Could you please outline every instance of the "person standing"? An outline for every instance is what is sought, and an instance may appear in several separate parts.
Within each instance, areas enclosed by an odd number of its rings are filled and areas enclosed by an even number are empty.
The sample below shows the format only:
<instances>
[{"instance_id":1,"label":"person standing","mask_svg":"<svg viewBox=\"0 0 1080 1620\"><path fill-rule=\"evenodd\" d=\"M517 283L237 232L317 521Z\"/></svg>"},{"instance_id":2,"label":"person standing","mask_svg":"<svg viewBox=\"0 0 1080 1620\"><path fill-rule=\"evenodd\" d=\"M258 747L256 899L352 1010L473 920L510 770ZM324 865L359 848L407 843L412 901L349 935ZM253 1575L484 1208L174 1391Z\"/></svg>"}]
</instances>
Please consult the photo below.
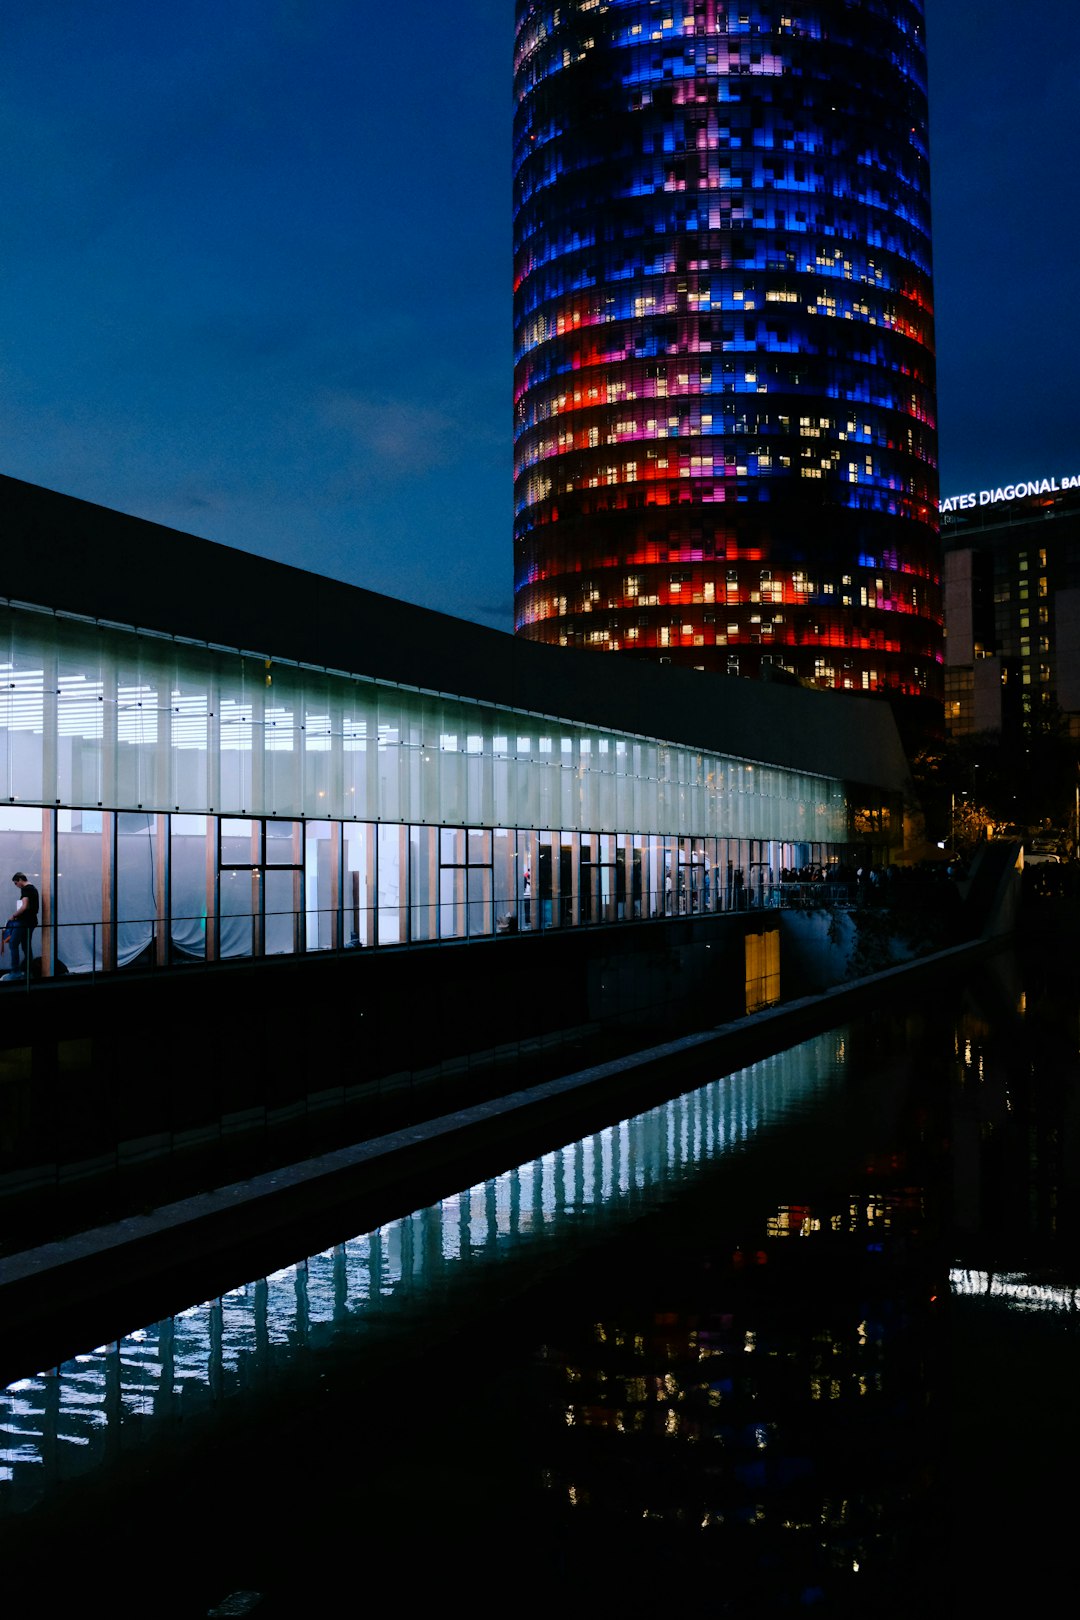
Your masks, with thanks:
<instances>
[{"instance_id":1,"label":"person standing","mask_svg":"<svg viewBox=\"0 0 1080 1620\"><path fill-rule=\"evenodd\" d=\"M32 956L31 951L32 934L37 923L40 903L37 889L23 872L16 872L11 879L21 893L15 909L8 920L6 930L10 947L12 973L24 972L29 975Z\"/></svg>"}]
</instances>

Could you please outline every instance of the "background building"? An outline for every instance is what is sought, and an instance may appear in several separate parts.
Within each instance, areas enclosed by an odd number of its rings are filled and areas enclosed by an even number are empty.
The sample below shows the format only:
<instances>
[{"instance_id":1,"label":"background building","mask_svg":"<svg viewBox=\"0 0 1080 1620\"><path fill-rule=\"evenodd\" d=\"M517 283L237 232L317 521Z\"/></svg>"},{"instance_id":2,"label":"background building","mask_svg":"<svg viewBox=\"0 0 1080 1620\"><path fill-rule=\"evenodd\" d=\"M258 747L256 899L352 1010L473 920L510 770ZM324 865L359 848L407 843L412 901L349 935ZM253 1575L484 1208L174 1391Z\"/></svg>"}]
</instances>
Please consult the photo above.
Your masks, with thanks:
<instances>
[{"instance_id":1,"label":"background building","mask_svg":"<svg viewBox=\"0 0 1080 1620\"><path fill-rule=\"evenodd\" d=\"M780 669L818 685L931 699L941 709L941 629L925 56L922 0L814 0L795 11L697 0L661 7L646 0L518 0L515 66L515 627L521 636L562 645L628 652L749 677Z\"/></svg>"},{"instance_id":2,"label":"background building","mask_svg":"<svg viewBox=\"0 0 1080 1620\"><path fill-rule=\"evenodd\" d=\"M1010 735L1052 726L1080 740L1080 480L1068 475L1036 479L947 497L941 503L946 618L945 715L948 734L958 738L990 731Z\"/></svg>"}]
</instances>

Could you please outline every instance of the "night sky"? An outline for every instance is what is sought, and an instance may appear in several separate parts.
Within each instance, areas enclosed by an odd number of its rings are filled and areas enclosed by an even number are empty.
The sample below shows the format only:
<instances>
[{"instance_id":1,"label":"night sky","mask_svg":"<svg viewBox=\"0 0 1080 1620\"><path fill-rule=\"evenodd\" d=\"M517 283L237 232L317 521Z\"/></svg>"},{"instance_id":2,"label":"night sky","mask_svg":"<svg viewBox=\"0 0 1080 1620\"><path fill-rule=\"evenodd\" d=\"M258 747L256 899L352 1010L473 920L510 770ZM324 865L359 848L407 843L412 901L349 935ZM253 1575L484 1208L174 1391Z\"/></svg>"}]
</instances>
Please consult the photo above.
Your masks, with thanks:
<instances>
[{"instance_id":1,"label":"night sky","mask_svg":"<svg viewBox=\"0 0 1080 1620\"><path fill-rule=\"evenodd\" d=\"M40 0L5 8L1 69L0 472L498 628L511 629L511 0L421 0L413 8L377 7L364 0L96 0ZM1029 12L1011 0L928 0L941 482L943 496L1026 478L1080 474L1080 298L1078 288L1080 9L1075 0L1044 0Z\"/></svg>"}]
</instances>

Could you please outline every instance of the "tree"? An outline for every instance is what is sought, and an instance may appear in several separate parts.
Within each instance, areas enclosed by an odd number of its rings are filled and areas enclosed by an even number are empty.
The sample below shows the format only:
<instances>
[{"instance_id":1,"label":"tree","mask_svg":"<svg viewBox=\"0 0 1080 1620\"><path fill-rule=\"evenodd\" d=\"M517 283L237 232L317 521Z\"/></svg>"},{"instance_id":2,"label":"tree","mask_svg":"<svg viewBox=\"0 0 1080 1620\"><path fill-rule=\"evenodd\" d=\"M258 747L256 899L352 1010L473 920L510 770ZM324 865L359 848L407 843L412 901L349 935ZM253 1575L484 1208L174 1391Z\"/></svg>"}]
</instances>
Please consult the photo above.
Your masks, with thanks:
<instances>
[{"instance_id":1,"label":"tree","mask_svg":"<svg viewBox=\"0 0 1080 1620\"><path fill-rule=\"evenodd\" d=\"M957 739L938 739L924 747L912 762L913 775L926 815L929 836L938 841L978 839L979 829L996 824L1015 824L1026 832L1042 827L1074 829L1080 769L1080 743L1069 735L1066 719L1059 710L1047 709L1031 730L1011 735L988 732Z\"/></svg>"}]
</instances>

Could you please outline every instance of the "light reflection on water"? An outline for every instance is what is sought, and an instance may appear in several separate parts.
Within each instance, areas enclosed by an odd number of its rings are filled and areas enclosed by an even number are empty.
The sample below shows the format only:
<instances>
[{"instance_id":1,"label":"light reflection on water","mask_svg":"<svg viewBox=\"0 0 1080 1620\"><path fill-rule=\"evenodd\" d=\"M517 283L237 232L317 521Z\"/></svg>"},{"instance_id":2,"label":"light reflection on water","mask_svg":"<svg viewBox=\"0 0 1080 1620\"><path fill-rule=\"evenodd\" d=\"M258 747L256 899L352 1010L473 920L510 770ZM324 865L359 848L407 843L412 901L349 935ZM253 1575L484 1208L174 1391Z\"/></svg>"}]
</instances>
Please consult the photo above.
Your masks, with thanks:
<instances>
[{"instance_id":1,"label":"light reflection on water","mask_svg":"<svg viewBox=\"0 0 1080 1620\"><path fill-rule=\"evenodd\" d=\"M847 1059L842 1027L765 1059L412 1213L110 1343L90 1349L46 1373L19 1378L0 1393L0 1510L10 1515L32 1508L64 1482L90 1472L229 1401L312 1365L321 1349L407 1328L452 1305L455 1291L495 1286L489 1274L600 1232L664 1203L706 1167L838 1084Z\"/></svg>"},{"instance_id":2,"label":"light reflection on water","mask_svg":"<svg viewBox=\"0 0 1080 1620\"><path fill-rule=\"evenodd\" d=\"M1033 1311L1064 1316L1076 1314L1080 1309L1080 1288L1041 1281L1024 1273L1011 1272L993 1273L982 1270L955 1267L950 1270L950 1289L958 1297L985 1299L1019 1311Z\"/></svg>"}]
</instances>

